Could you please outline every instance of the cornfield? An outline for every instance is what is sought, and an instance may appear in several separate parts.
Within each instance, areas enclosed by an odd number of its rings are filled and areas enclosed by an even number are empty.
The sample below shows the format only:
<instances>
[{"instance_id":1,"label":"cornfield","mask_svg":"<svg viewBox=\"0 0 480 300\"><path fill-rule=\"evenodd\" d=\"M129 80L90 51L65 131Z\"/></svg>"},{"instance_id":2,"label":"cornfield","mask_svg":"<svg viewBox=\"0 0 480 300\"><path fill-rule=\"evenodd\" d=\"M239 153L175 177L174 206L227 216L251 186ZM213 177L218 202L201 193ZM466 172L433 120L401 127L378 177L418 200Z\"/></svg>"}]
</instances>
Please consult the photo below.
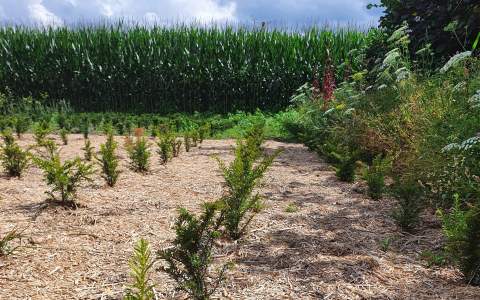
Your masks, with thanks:
<instances>
[{"instance_id":1,"label":"cornfield","mask_svg":"<svg viewBox=\"0 0 480 300\"><path fill-rule=\"evenodd\" d=\"M321 75L328 48L331 54L332 63L337 66L336 76L339 80L351 69L356 69L349 58L349 51L362 47L366 39L366 32L352 28L336 29L312 28L302 32L224 27L204 27L186 26L164 27L127 26L115 24L69 28L39 28L12 26L0 27L0 89L8 89L16 96L36 96L46 92L50 99L65 99L77 111L117 111L166 113L204 111L225 113L238 110L251 111L257 108L273 111L283 108L288 104L290 96L302 84L313 79L315 70Z\"/></svg>"}]
</instances>

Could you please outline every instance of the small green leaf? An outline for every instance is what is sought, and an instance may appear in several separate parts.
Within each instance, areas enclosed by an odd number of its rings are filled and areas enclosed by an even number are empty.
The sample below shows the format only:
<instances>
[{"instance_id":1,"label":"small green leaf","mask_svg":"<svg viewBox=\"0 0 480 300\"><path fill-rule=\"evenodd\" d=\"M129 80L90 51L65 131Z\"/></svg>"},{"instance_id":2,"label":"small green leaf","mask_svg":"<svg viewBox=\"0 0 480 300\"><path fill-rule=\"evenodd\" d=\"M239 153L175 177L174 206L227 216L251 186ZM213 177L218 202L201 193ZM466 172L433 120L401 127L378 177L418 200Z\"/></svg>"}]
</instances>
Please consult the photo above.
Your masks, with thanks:
<instances>
[{"instance_id":1,"label":"small green leaf","mask_svg":"<svg viewBox=\"0 0 480 300\"><path fill-rule=\"evenodd\" d=\"M480 38L480 31L477 35L477 36L472 46L472 51L475 51L478 45Z\"/></svg>"}]
</instances>

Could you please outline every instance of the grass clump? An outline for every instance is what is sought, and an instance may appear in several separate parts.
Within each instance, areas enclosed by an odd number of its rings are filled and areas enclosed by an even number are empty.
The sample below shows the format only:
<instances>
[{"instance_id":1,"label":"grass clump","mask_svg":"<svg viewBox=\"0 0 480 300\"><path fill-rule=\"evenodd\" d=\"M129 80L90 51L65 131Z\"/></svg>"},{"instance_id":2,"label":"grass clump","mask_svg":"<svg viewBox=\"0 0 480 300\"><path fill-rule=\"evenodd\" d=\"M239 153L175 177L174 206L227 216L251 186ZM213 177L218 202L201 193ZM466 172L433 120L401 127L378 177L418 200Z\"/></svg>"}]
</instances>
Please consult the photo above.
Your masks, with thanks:
<instances>
[{"instance_id":1,"label":"grass clump","mask_svg":"<svg viewBox=\"0 0 480 300\"><path fill-rule=\"evenodd\" d=\"M100 149L98 161L101 167L102 172L102 176L110 187L112 187L116 184L120 171L118 170L119 160L116 153L116 150L118 146L114 139L113 134L109 134L105 143L100 146Z\"/></svg>"},{"instance_id":2,"label":"grass clump","mask_svg":"<svg viewBox=\"0 0 480 300\"><path fill-rule=\"evenodd\" d=\"M127 145L126 149L128 153L130 160L130 164L132 169L137 172L147 172L149 169L149 161L151 154L149 147L150 147L146 138L141 135L138 135L135 142L131 142Z\"/></svg>"},{"instance_id":3,"label":"grass clump","mask_svg":"<svg viewBox=\"0 0 480 300\"><path fill-rule=\"evenodd\" d=\"M30 155L28 151L21 148L15 141L13 136L10 131L5 131L2 135L3 144L0 148L0 161L2 166L5 170L8 176L13 177L21 177L22 173L28 166L30 159Z\"/></svg>"},{"instance_id":4,"label":"grass clump","mask_svg":"<svg viewBox=\"0 0 480 300\"><path fill-rule=\"evenodd\" d=\"M213 252L216 240L220 235L218 230L222 223L223 218L220 201L214 203L205 203L203 213L198 217L192 214L185 209L180 209L180 213L175 224L176 237L171 248L164 249L158 252L158 257L166 262L166 266L163 270L172 278L177 282L177 289L188 293L191 298L199 300L209 299L214 293L223 279L228 265L224 265L215 275L211 274L210 267L213 262Z\"/></svg>"},{"instance_id":5,"label":"grass clump","mask_svg":"<svg viewBox=\"0 0 480 300\"><path fill-rule=\"evenodd\" d=\"M127 294L124 298L124 300L150 300L155 298L154 289L154 285L151 284L150 276L153 266L153 261L150 248L148 241L144 239L140 239L134 247L134 252L130 260L129 264L131 272L131 276L133 279L133 283L127 292Z\"/></svg>"},{"instance_id":6,"label":"grass clump","mask_svg":"<svg viewBox=\"0 0 480 300\"><path fill-rule=\"evenodd\" d=\"M77 207L75 199L77 190L80 184L85 181L92 181L91 176L94 172L92 164L85 163L79 158L68 160L62 162L59 151L52 145L54 143L49 143L49 146L46 146L47 150L47 155L34 157L34 163L44 172L44 179L47 185L51 186L51 190L46 192L50 199L59 202L60 206Z\"/></svg>"},{"instance_id":7,"label":"grass clump","mask_svg":"<svg viewBox=\"0 0 480 300\"><path fill-rule=\"evenodd\" d=\"M0 240L0 257L9 255L16 251L21 246L15 245L17 246L12 246L12 243L16 240L21 240L23 236L23 232L22 232L15 228L13 228L13 229L7 232Z\"/></svg>"}]
</instances>

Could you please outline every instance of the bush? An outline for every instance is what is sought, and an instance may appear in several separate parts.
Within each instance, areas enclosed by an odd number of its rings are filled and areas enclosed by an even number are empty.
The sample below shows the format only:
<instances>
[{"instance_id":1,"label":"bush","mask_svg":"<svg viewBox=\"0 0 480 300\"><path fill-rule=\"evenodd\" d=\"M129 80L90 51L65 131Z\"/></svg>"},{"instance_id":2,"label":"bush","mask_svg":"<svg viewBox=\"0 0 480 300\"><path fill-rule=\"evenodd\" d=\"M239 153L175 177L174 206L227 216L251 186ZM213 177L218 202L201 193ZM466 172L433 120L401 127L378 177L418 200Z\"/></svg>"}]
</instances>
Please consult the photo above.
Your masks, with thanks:
<instances>
[{"instance_id":1,"label":"bush","mask_svg":"<svg viewBox=\"0 0 480 300\"><path fill-rule=\"evenodd\" d=\"M160 155L162 163L165 164L170 160L172 159L174 152L174 148L176 147L175 142L175 136L172 134L167 133L160 136L160 138L157 144L159 148L158 150L158 154Z\"/></svg>"},{"instance_id":2,"label":"bush","mask_svg":"<svg viewBox=\"0 0 480 300\"><path fill-rule=\"evenodd\" d=\"M191 145L191 134L189 133L184 133L184 139L185 151L188 152L190 151Z\"/></svg>"},{"instance_id":3,"label":"bush","mask_svg":"<svg viewBox=\"0 0 480 300\"><path fill-rule=\"evenodd\" d=\"M37 145L42 146L45 142L45 140L48 135L51 131L49 123L47 121L43 121L41 122L35 126L34 131L34 137L37 144Z\"/></svg>"},{"instance_id":4,"label":"bush","mask_svg":"<svg viewBox=\"0 0 480 300\"><path fill-rule=\"evenodd\" d=\"M439 210L438 213L442 221L442 225L444 233L447 238L447 243L446 250L449 255L459 266L468 284L480 286L480 207L478 204L468 209L462 209L462 204L458 195L456 195L453 208L448 214L443 211Z\"/></svg>"},{"instance_id":5,"label":"bush","mask_svg":"<svg viewBox=\"0 0 480 300\"><path fill-rule=\"evenodd\" d=\"M4 145L0 146L0 160L3 167L7 171L8 176L13 177L20 177L25 169L28 167L30 156L29 152L22 150L20 146L15 142L13 137L10 132L7 131L2 134Z\"/></svg>"},{"instance_id":6,"label":"bush","mask_svg":"<svg viewBox=\"0 0 480 300\"><path fill-rule=\"evenodd\" d=\"M120 172L118 169L119 160L116 154L117 144L114 140L113 134L108 134L106 143L100 146L100 157L97 159L102 169L102 176L110 187L113 187L117 181Z\"/></svg>"},{"instance_id":7,"label":"bush","mask_svg":"<svg viewBox=\"0 0 480 300\"><path fill-rule=\"evenodd\" d=\"M60 136L62 141L64 145L68 145L68 130L64 128L60 130Z\"/></svg>"},{"instance_id":8,"label":"bush","mask_svg":"<svg viewBox=\"0 0 480 300\"><path fill-rule=\"evenodd\" d=\"M363 175L364 180L366 180L368 187L368 194L372 199L377 200L381 198L385 190L385 175L388 171L390 167L391 160L387 159L383 159L381 156L377 156L373 161L372 165L366 168Z\"/></svg>"},{"instance_id":9,"label":"bush","mask_svg":"<svg viewBox=\"0 0 480 300\"><path fill-rule=\"evenodd\" d=\"M182 142L181 140L177 140L176 136L171 142L172 142L173 157L178 157L180 153L181 149Z\"/></svg>"},{"instance_id":10,"label":"bush","mask_svg":"<svg viewBox=\"0 0 480 300\"><path fill-rule=\"evenodd\" d=\"M21 116L16 116L14 119L13 125L18 138L21 138L22 134L26 133L28 130L30 126L31 121L30 120L28 117L20 115Z\"/></svg>"},{"instance_id":11,"label":"bush","mask_svg":"<svg viewBox=\"0 0 480 300\"><path fill-rule=\"evenodd\" d=\"M84 147L82 149L84 152L84 159L87 161L91 161L94 155L93 152L94 149L92 145L91 147L91 143L89 139L86 139L84 143Z\"/></svg>"},{"instance_id":12,"label":"bush","mask_svg":"<svg viewBox=\"0 0 480 300\"><path fill-rule=\"evenodd\" d=\"M392 191L393 196L397 199L398 203L393 212L393 216L398 225L406 232L412 232L418 223L420 218L420 214L423 209L424 204L423 198L424 194L423 190L419 184L411 180L404 180L406 181L396 183Z\"/></svg>"},{"instance_id":13,"label":"bush","mask_svg":"<svg viewBox=\"0 0 480 300\"><path fill-rule=\"evenodd\" d=\"M341 181L348 182L353 182L355 179L355 175L357 158L355 154L346 153L342 155L338 154L334 154L335 158L338 161L335 165L336 175Z\"/></svg>"},{"instance_id":14,"label":"bush","mask_svg":"<svg viewBox=\"0 0 480 300\"><path fill-rule=\"evenodd\" d=\"M167 265L163 270L172 278L177 282L177 289L185 291L194 299L202 300L207 299L215 292L221 282L224 278L224 274L227 269L227 265L223 266L216 276L212 275L209 269L213 261L213 252L215 244L215 240L221 235L218 230L222 222L223 218L220 208L220 202L214 203L205 203L203 214L197 217L189 212L185 209L180 209L180 214L175 224L176 237L171 248L164 249L158 252L159 258L165 261Z\"/></svg>"},{"instance_id":15,"label":"bush","mask_svg":"<svg viewBox=\"0 0 480 300\"><path fill-rule=\"evenodd\" d=\"M80 130L83 135L84 139L88 139L90 131L90 122L88 118L86 116L82 121L81 125Z\"/></svg>"},{"instance_id":16,"label":"bush","mask_svg":"<svg viewBox=\"0 0 480 300\"><path fill-rule=\"evenodd\" d=\"M144 136L138 135L134 143L127 146L127 151L130 159L130 163L133 170L137 172L144 172L148 171L149 167L149 161L151 154L148 142Z\"/></svg>"},{"instance_id":17,"label":"bush","mask_svg":"<svg viewBox=\"0 0 480 300\"><path fill-rule=\"evenodd\" d=\"M244 233L248 225L259 210L261 206L261 198L258 194L252 195L254 189L280 152L280 150L271 155L264 155L262 159L258 161L260 154L258 147L257 138L249 136L247 140L238 140L235 152L235 160L227 167L225 163L217 158L228 190L226 195L223 199L224 203L225 227L229 236L233 239L239 239Z\"/></svg>"},{"instance_id":18,"label":"bush","mask_svg":"<svg viewBox=\"0 0 480 300\"><path fill-rule=\"evenodd\" d=\"M204 139L210 136L211 132L211 127L210 122L199 127L198 131L199 137L199 142L202 143L203 143Z\"/></svg>"},{"instance_id":19,"label":"bush","mask_svg":"<svg viewBox=\"0 0 480 300\"><path fill-rule=\"evenodd\" d=\"M150 282L150 273L153 267L153 261L151 257L151 252L150 247L148 241L142 239L139 240L134 249L134 252L130 260L129 264L131 272L131 276L134 281L131 287L127 292L127 294L124 299L127 300L152 300L155 296L153 288L154 287Z\"/></svg>"},{"instance_id":20,"label":"bush","mask_svg":"<svg viewBox=\"0 0 480 300\"><path fill-rule=\"evenodd\" d=\"M67 160L62 163L58 150L51 149L47 149L48 154L43 157L34 157L34 161L39 168L44 172L44 179L47 184L53 188L45 193L53 200L58 201L62 206L77 207L75 200L77 189L81 182L86 181L92 181L91 176L94 173L92 165L84 163L78 158L71 160ZM58 197L54 194L58 194Z\"/></svg>"}]
</instances>

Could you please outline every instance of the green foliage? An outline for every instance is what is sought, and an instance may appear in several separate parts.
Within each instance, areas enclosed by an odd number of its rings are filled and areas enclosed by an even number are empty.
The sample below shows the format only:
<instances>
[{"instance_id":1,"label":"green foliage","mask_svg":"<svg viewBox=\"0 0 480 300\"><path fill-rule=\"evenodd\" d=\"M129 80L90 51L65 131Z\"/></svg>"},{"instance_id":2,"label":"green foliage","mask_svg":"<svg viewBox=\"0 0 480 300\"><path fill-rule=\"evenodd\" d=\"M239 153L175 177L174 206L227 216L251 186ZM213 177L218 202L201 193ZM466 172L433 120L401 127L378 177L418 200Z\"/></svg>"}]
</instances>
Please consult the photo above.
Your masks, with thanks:
<instances>
[{"instance_id":1,"label":"green foliage","mask_svg":"<svg viewBox=\"0 0 480 300\"><path fill-rule=\"evenodd\" d=\"M393 217L402 230L408 232L412 232L416 227L420 219L420 214L424 207L424 193L421 187L417 183L407 179L407 180L400 182L400 181L396 183L392 190L392 195L397 199L397 206L393 212Z\"/></svg>"},{"instance_id":2,"label":"green foliage","mask_svg":"<svg viewBox=\"0 0 480 300\"><path fill-rule=\"evenodd\" d=\"M221 282L224 278L224 274L227 269L227 265L224 265L214 277L211 273L210 268L213 262L213 253L216 239L220 236L218 230L223 221L223 217L219 201L214 203L205 203L203 213L198 217L192 214L185 209L180 209L180 213L175 223L176 238L173 242L173 246L158 252L159 258L165 261L167 265L164 270L167 274L177 282L177 289L187 292L191 298L199 300L209 299L215 292Z\"/></svg>"},{"instance_id":3,"label":"green foliage","mask_svg":"<svg viewBox=\"0 0 480 300\"><path fill-rule=\"evenodd\" d=\"M46 137L50 134L51 130L50 125L47 121L44 120L42 121L34 127L34 137L37 144L37 145L42 146L45 142Z\"/></svg>"},{"instance_id":4,"label":"green foliage","mask_svg":"<svg viewBox=\"0 0 480 300\"><path fill-rule=\"evenodd\" d=\"M130 164L133 170L137 172L147 172L149 168L149 161L151 154L149 147L149 143L145 137L137 137L135 141L132 144L127 146L127 150L130 160Z\"/></svg>"},{"instance_id":5,"label":"green foliage","mask_svg":"<svg viewBox=\"0 0 480 300\"><path fill-rule=\"evenodd\" d=\"M199 127L198 131L199 137L199 142L202 143L203 143L204 140L210 136L211 132L211 127L210 123L207 123Z\"/></svg>"},{"instance_id":6,"label":"green foliage","mask_svg":"<svg viewBox=\"0 0 480 300\"><path fill-rule=\"evenodd\" d=\"M335 165L336 176L342 181L347 182L353 182L355 179L357 156L358 155L346 152L342 154L332 152L331 154L334 158L336 162Z\"/></svg>"},{"instance_id":7,"label":"green foliage","mask_svg":"<svg viewBox=\"0 0 480 300\"><path fill-rule=\"evenodd\" d=\"M191 142L192 141L191 138L191 134L189 133L185 133L184 136L184 142L185 150L186 152L190 152L190 149L192 145Z\"/></svg>"},{"instance_id":8,"label":"green foliage","mask_svg":"<svg viewBox=\"0 0 480 300\"><path fill-rule=\"evenodd\" d=\"M462 209L462 204L458 195L456 195L453 207L449 213L439 210L438 213L442 221L444 234L447 238L447 243L446 250L449 255L459 266L469 284L480 286L480 205L477 204L467 209Z\"/></svg>"},{"instance_id":9,"label":"green foliage","mask_svg":"<svg viewBox=\"0 0 480 300\"><path fill-rule=\"evenodd\" d=\"M30 160L30 155L28 151L24 150L16 143L12 134L8 131L4 131L2 134L3 143L0 147L0 161L2 166L10 177L20 177L25 169L27 168Z\"/></svg>"},{"instance_id":10,"label":"green foliage","mask_svg":"<svg viewBox=\"0 0 480 300\"><path fill-rule=\"evenodd\" d=\"M13 120L13 125L18 138L21 138L22 134L26 133L27 132L29 128L31 123L30 119L26 116L22 115L17 115L19 116L15 116Z\"/></svg>"},{"instance_id":11,"label":"green foliage","mask_svg":"<svg viewBox=\"0 0 480 300\"><path fill-rule=\"evenodd\" d=\"M84 159L87 161L92 161L92 159L94 155L93 150L94 152L94 148L95 147L91 146L91 141L88 139L86 139L84 143L84 147L82 149L84 152Z\"/></svg>"},{"instance_id":12,"label":"green foliage","mask_svg":"<svg viewBox=\"0 0 480 300\"><path fill-rule=\"evenodd\" d=\"M84 118L82 121L81 125L80 130L83 135L84 139L88 139L90 131L90 122L88 118Z\"/></svg>"},{"instance_id":13,"label":"green foliage","mask_svg":"<svg viewBox=\"0 0 480 300\"><path fill-rule=\"evenodd\" d=\"M447 259L443 253L435 252L428 250L427 251L423 251L421 254L422 259L423 259L427 262L427 266L429 267L436 266L443 266L447 263Z\"/></svg>"},{"instance_id":14,"label":"green foliage","mask_svg":"<svg viewBox=\"0 0 480 300\"><path fill-rule=\"evenodd\" d=\"M246 140L238 140L235 150L235 159L227 166L224 162L217 158L219 165L224 177L227 189L227 193L223 199L224 203L225 227L228 234L232 239L239 239L244 233L248 225L261 207L261 197L257 194L253 194L254 189L257 185L280 152L280 149L271 155L262 155L259 142L263 138L258 135L260 131L255 131L256 133L248 134Z\"/></svg>"},{"instance_id":15,"label":"green foliage","mask_svg":"<svg viewBox=\"0 0 480 300\"><path fill-rule=\"evenodd\" d=\"M69 131L67 129L63 128L59 131L60 135L62 141L64 145L68 145L68 137Z\"/></svg>"},{"instance_id":16,"label":"green foliage","mask_svg":"<svg viewBox=\"0 0 480 300\"><path fill-rule=\"evenodd\" d=\"M480 20L478 16L480 13L480 4L476 1L466 1L446 0L440 5L434 1L423 1L407 0L403 1L381 0L381 5L385 11L384 15L380 19L381 26L392 32L406 21L411 30L413 53L428 43L432 43L432 48L439 58L447 58L459 51L464 51L472 45L478 33L478 28L480 28Z\"/></svg>"},{"instance_id":17,"label":"green foliage","mask_svg":"<svg viewBox=\"0 0 480 300\"><path fill-rule=\"evenodd\" d=\"M23 231L19 231L18 229L14 228L6 233L3 237L0 238L0 257L9 255L16 251L16 250L20 248L21 247L17 245L12 247L12 243L17 240L20 242L23 236Z\"/></svg>"},{"instance_id":18,"label":"green foliage","mask_svg":"<svg viewBox=\"0 0 480 300\"><path fill-rule=\"evenodd\" d=\"M291 202L293 203L289 203L285 209L285 212L289 213L293 213L298 212L299 208L298 207L295 203Z\"/></svg>"},{"instance_id":19,"label":"green foliage","mask_svg":"<svg viewBox=\"0 0 480 300\"><path fill-rule=\"evenodd\" d=\"M159 154L161 158L162 164L166 164L169 160L171 160L174 155L176 141L175 135L171 133L166 133L162 135L161 135L157 144L159 148L158 150L158 154Z\"/></svg>"},{"instance_id":20,"label":"green foliage","mask_svg":"<svg viewBox=\"0 0 480 300\"><path fill-rule=\"evenodd\" d=\"M148 241L144 239L140 239L137 243L134 248L134 252L131 258L129 263L131 272L131 276L133 279L133 283L131 287L127 292L127 294L124 298L124 300L153 300L155 296L153 288L155 287L150 283L150 274L152 270L153 266L153 260L151 256L151 252L150 247Z\"/></svg>"},{"instance_id":21,"label":"green foliage","mask_svg":"<svg viewBox=\"0 0 480 300\"><path fill-rule=\"evenodd\" d=\"M391 160L387 158L383 158L379 155L380 156L375 157L371 166L369 166L364 170L363 179L366 180L368 187L368 194L372 199L376 200L381 199L383 194L385 191L385 174L390 170L391 166Z\"/></svg>"},{"instance_id":22,"label":"green foliage","mask_svg":"<svg viewBox=\"0 0 480 300\"><path fill-rule=\"evenodd\" d=\"M59 152L51 146L54 143L50 143L47 147L47 154L42 156L33 157L35 164L44 172L44 179L47 185L51 186L51 190L46 192L52 200L56 200L62 205L72 207L77 207L75 200L77 190L80 184L84 181L92 181L91 176L94 172L92 164L82 162L80 158L76 158L72 160L67 160L62 162Z\"/></svg>"},{"instance_id":23,"label":"green foliage","mask_svg":"<svg viewBox=\"0 0 480 300\"><path fill-rule=\"evenodd\" d=\"M172 153L173 157L178 157L181 151L181 148L182 142L183 141L179 140L175 137L171 142L172 142L172 146L171 147L173 152Z\"/></svg>"},{"instance_id":24,"label":"green foliage","mask_svg":"<svg viewBox=\"0 0 480 300\"><path fill-rule=\"evenodd\" d=\"M72 107L79 111L125 111L166 113L204 111L224 113L242 110L253 111L257 109L277 110L286 107L290 96L298 86L311 79L315 67L321 74L328 46L332 55L333 65L339 65L348 59L351 49L358 49L364 44L366 34L355 27L347 28L310 28L303 30L289 30L218 26L149 26L125 24L129 22L120 22L116 24L51 28L21 26L15 27L5 26L0 29L0 40L4 41L0 51L0 65L5 67L0 69L0 87L9 87L16 96L36 96L45 91L54 99L69 99ZM348 71L339 67L338 78L343 78ZM357 69L353 62L349 68Z\"/></svg>"},{"instance_id":25,"label":"green foliage","mask_svg":"<svg viewBox=\"0 0 480 300\"><path fill-rule=\"evenodd\" d=\"M117 181L120 172L118 169L119 161L116 152L118 145L116 141L115 143L113 134L109 134L105 143L100 146L100 149L98 161L101 167L102 172L102 176L110 187L113 187Z\"/></svg>"}]
</instances>

